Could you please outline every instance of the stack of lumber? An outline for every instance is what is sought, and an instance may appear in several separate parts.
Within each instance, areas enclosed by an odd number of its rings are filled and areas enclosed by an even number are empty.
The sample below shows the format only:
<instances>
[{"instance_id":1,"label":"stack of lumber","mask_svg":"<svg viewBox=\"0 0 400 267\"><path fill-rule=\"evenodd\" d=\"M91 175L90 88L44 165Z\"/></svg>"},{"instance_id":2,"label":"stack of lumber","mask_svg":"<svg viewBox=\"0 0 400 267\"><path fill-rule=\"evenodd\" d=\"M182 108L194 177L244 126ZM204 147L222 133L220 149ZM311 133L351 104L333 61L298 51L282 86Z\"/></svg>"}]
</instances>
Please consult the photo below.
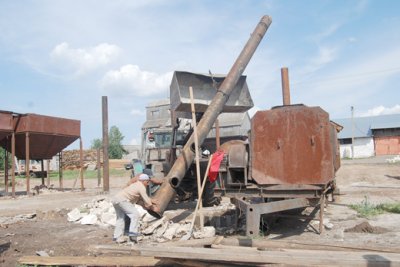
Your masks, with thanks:
<instances>
[{"instance_id":1,"label":"stack of lumber","mask_svg":"<svg viewBox=\"0 0 400 267\"><path fill-rule=\"evenodd\" d=\"M146 266L195 266L199 267L218 266L400 266L400 248L372 247L367 246L359 247L348 245L306 243L282 241L242 239L232 238L214 237L205 239L180 241L150 245L141 244L133 246L107 245L98 245L91 248L93 252L102 254L103 256L91 259L98 261L93 266L120 266L128 264L127 260L136 259L136 263L147 264ZM73 257L68 261L68 257L49 257L41 261L36 257L22 257L19 262L25 264L57 265L68 264L87 264L90 259ZM107 261L106 253L131 255L120 257L112 257L112 261ZM107 262L111 265L100 265ZM131 264L130 266L144 266ZM143 263L140 259L145 260Z\"/></svg>"},{"instance_id":2,"label":"stack of lumber","mask_svg":"<svg viewBox=\"0 0 400 267\"><path fill-rule=\"evenodd\" d=\"M67 151L63 151L62 156L62 163L63 169L67 170L80 169L80 150L71 150ZM89 165L96 166L97 162L97 150L93 149L89 149L91 150L83 150L83 164L85 170ZM103 158L101 149L100 151L100 162L102 163Z\"/></svg>"}]
</instances>

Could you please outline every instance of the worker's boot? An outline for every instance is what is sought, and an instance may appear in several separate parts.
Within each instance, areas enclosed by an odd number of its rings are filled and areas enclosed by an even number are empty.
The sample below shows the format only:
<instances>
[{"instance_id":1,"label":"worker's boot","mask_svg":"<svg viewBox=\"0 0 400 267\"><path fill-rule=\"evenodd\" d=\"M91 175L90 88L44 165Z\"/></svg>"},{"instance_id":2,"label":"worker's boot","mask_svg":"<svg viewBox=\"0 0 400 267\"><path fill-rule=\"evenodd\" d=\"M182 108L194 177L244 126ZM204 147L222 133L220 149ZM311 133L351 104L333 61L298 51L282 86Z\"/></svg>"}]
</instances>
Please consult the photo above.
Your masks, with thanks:
<instances>
[{"instance_id":1,"label":"worker's boot","mask_svg":"<svg viewBox=\"0 0 400 267\"><path fill-rule=\"evenodd\" d=\"M128 237L126 236L121 236L117 238L113 238L113 242L114 241L119 244L124 243L126 243L128 241Z\"/></svg>"},{"instance_id":2,"label":"worker's boot","mask_svg":"<svg viewBox=\"0 0 400 267\"><path fill-rule=\"evenodd\" d=\"M139 242L138 241L137 236L129 236L130 243L131 242L135 244Z\"/></svg>"}]
</instances>

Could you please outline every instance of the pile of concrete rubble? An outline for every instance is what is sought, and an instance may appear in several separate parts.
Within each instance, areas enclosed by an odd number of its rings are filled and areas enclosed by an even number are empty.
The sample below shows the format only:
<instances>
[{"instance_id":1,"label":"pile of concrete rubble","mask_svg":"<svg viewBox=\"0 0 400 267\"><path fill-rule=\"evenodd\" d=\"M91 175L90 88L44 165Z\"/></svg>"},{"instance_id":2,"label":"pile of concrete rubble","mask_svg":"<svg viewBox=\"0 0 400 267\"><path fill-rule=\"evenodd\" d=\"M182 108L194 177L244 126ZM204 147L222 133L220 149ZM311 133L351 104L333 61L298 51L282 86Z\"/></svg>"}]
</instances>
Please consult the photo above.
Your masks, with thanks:
<instances>
[{"instance_id":1,"label":"pile of concrete rubble","mask_svg":"<svg viewBox=\"0 0 400 267\"><path fill-rule=\"evenodd\" d=\"M143 235L140 239L158 242L163 242L181 238L189 232L190 226L193 216L192 212L185 209L165 210L163 217L160 219L155 218L140 206L136 205L141 217L140 224L140 231ZM101 227L111 227L115 226L116 216L112 203L108 197L97 197L90 202L84 204L80 207L74 209L67 214L68 218L68 221L76 223L98 225ZM212 226L207 226L200 230L194 227L193 236L195 238L204 238L216 236L216 229ZM227 202L217 207L205 208L204 213L222 214L227 211L231 211L235 210L235 206Z\"/></svg>"},{"instance_id":2,"label":"pile of concrete rubble","mask_svg":"<svg viewBox=\"0 0 400 267\"><path fill-rule=\"evenodd\" d=\"M400 155L398 155L392 158L386 159L386 162L394 164L395 163L396 163L400 162Z\"/></svg>"}]
</instances>

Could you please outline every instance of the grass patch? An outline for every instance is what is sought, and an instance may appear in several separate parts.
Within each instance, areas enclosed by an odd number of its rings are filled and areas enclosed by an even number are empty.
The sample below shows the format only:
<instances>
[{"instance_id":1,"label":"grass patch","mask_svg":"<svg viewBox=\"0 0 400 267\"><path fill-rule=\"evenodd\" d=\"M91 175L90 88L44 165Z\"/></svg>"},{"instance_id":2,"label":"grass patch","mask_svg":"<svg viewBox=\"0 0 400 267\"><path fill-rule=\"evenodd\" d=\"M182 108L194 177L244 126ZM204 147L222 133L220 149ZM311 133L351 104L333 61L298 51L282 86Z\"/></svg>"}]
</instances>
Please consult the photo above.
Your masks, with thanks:
<instances>
[{"instance_id":1,"label":"grass patch","mask_svg":"<svg viewBox=\"0 0 400 267\"><path fill-rule=\"evenodd\" d=\"M375 205L375 204L370 203L368 197L365 197L363 201L361 203L357 204L350 205L350 209L351 208L357 211L360 217L369 218L382 214L386 212L393 213L400 213L400 204L399 202L393 203L384 203Z\"/></svg>"}]
</instances>

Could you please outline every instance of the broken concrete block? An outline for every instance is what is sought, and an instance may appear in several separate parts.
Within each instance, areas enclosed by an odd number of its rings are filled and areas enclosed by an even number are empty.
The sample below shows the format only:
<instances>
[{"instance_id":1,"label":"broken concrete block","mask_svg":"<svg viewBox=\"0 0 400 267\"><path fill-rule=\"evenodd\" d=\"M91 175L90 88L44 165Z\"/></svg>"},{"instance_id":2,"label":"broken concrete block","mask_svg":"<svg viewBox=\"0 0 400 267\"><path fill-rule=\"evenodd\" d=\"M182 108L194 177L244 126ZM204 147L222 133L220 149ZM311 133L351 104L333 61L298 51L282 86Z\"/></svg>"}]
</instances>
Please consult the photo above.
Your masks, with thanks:
<instances>
[{"instance_id":1,"label":"broken concrete block","mask_svg":"<svg viewBox=\"0 0 400 267\"><path fill-rule=\"evenodd\" d=\"M193 233L193 237L197 239L201 239L205 238L214 237L215 235L215 228L211 226L205 226L207 227L203 227L203 229L196 231Z\"/></svg>"},{"instance_id":2,"label":"broken concrete block","mask_svg":"<svg viewBox=\"0 0 400 267\"><path fill-rule=\"evenodd\" d=\"M333 228L335 226L331 223L329 222L325 223L324 221L324 227L329 230Z\"/></svg>"},{"instance_id":3,"label":"broken concrete block","mask_svg":"<svg viewBox=\"0 0 400 267\"><path fill-rule=\"evenodd\" d=\"M167 229L163 235L163 239L164 238L168 240L172 240L175 235L176 232L180 225L176 223L172 223L171 225L170 223Z\"/></svg>"},{"instance_id":4,"label":"broken concrete block","mask_svg":"<svg viewBox=\"0 0 400 267\"><path fill-rule=\"evenodd\" d=\"M102 214L101 213L100 220L101 222L108 225L115 226L116 222L116 215L114 211L114 213L106 212Z\"/></svg>"},{"instance_id":5,"label":"broken concrete block","mask_svg":"<svg viewBox=\"0 0 400 267\"><path fill-rule=\"evenodd\" d=\"M96 224L97 222L97 216L93 214L89 214L85 216L80 220L81 224L88 225Z\"/></svg>"},{"instance_id":6,"label":"broken concrete block","mask_svg":"<svg viewBox=\"0 0 400 267\"><path fill-rule=\"evenodd\" d=\"M67 218L69 222L72 222L77 221L82 218L82 214L80 213L79 209L76 208L72 210L72 211L67 214Z\"/></svg>"},{"instance_id":7,"label":"broken concrete block","mask_svg":"<svg viewBox=\"0 0 400 267\"><path fill-rule=\"evenodd\" d=\"M175 236L177 237L181 237L188 233L190 229L191 224L180 224L176 231Z\"/></svg>"},{"instance_id":8,"label":"broken concrete block","mask_svg":"<svg viewBox=\"0 0 400 267\"><path fill-rule=\"evenodd\" d=\"M157 228L157 229L154 234L157 238L161 238L167 229L168 229L169 223L168 221L165 221L161 227Z\"/></svg>"},{"instance_id":9,"label":"broken concrete block","mask_svg":"<svg viewBox=\"0 0 400 267\"><path fill-rule=\"evenodd\" d=\"M143 230L142 233L146 235L152 234L155 230L166 222L166 217L162 217L161 219L157 220L156 221L152 223Z\"/></svg>"},{"instance_id":10,"label":"broken concrete block","mask_svg":"<svg viewBox=\"0 0 400 267\"><path fill-rule=\"evenodd\" d=\"M158 221L158 218L155 217L146 211L144 212L146 212L143 217L142 220L142 222L150 224L153 222Z\"/></svg>"},{"instance_id":11,"label":"broken concrete block","mask_svg":"<svg viewBox=\"0 0 400 267\"><path fill-rule=\"evenodd\" d=\"M98 203L98 208L102 210L107 210L111 207L112 209L113 205L112 206L111 202L105 200Z\"/></svg>"}]
</instances>

